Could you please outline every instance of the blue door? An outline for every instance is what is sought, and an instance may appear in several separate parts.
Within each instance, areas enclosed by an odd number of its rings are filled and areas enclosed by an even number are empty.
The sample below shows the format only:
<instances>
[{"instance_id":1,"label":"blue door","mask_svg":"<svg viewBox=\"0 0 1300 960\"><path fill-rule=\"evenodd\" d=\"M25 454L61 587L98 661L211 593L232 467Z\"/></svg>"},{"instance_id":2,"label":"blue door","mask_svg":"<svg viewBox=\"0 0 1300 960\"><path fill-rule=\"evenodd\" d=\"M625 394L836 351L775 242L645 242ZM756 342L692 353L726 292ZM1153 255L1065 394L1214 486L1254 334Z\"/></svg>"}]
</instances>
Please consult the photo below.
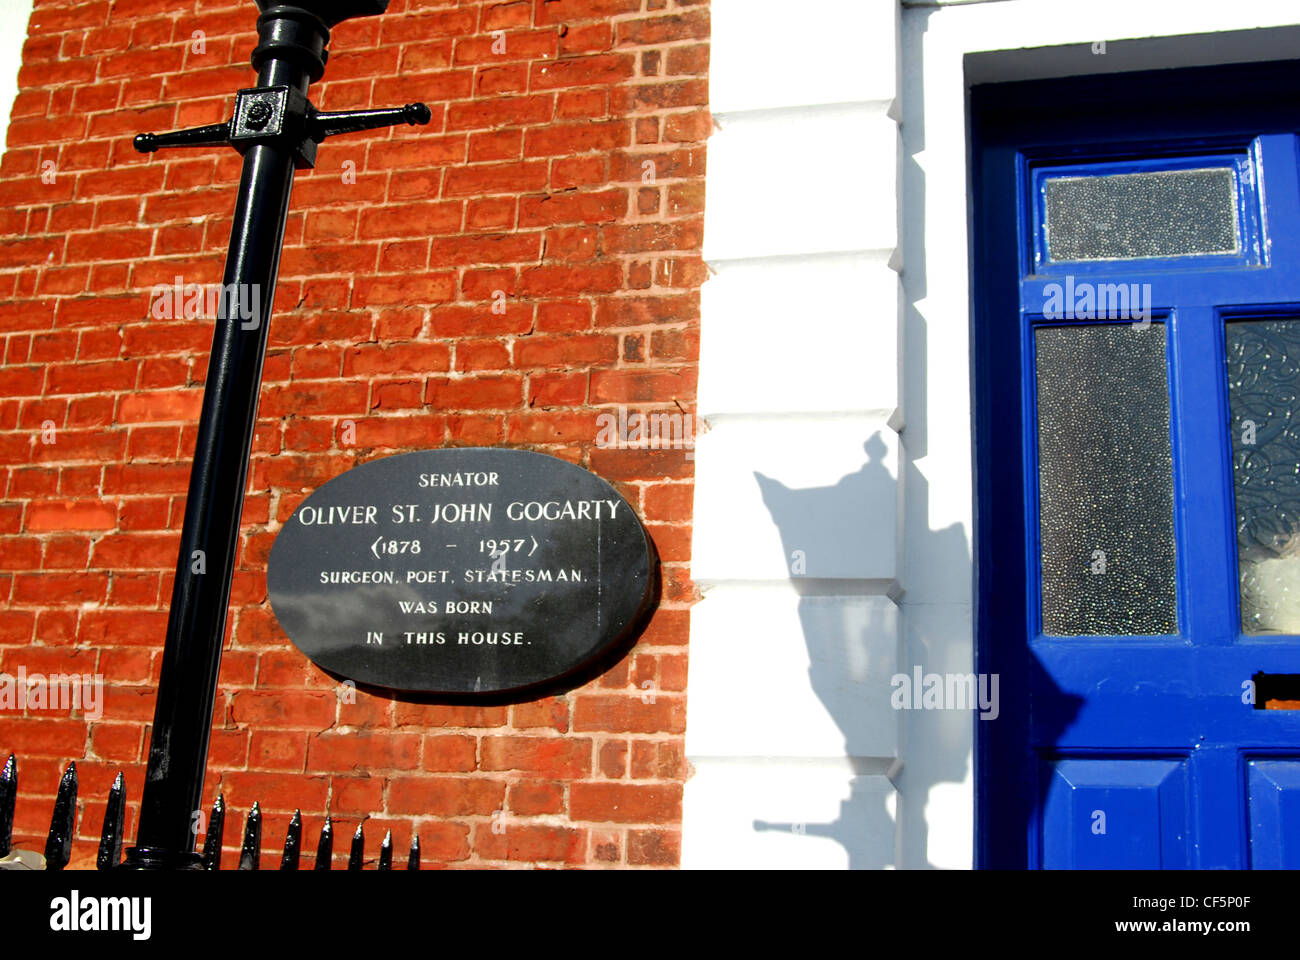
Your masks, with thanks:
<instances>
[{"instance_id":1,"label":"blue door","mask_svg":"<svg viewBox=\"0 0 1300 960\"><path fill-rule=\"evenodd\" d=\"M1000 676L1001 711L991 723L976 720L977 864L1012 868L1300 868L1300 709L1300 658L1300 107L1294 93L1300 68L1289 62L974 87L972 91L975 317L977 667Z\"/></svg>"}]
</instances>

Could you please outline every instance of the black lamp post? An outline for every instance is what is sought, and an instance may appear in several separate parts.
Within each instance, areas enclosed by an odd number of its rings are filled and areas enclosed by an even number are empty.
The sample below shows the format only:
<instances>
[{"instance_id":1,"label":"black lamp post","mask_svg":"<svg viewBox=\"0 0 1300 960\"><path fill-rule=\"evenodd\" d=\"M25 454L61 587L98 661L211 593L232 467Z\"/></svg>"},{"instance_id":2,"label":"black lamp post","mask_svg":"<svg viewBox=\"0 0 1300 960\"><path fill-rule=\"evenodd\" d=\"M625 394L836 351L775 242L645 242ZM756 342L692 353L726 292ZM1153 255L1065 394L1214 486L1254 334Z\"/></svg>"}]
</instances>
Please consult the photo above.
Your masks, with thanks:
<instances>
[{"instance_id":1,"label":"black lamp post","mask_svg":"<svg viewBox=\"0 0 1300 960\"><path fill-rule=\"evenodd\" d=\"M259 44L251 54L259 85L238 92L233 117L229 122L163 134L141 134L134 139L135 149L150 153L160 148L229 145L244 157L192 469L159 684L136 846L128 850L124 869L200 868L200 858L193 852L195 812L200 809L210 729L270 316L294 171L313 167L317 145L329 135L399 124L427 124L432 114L421 102L396 109L329 113L317 111L307 99L308 86L324 74L330 30L345 19L383 14L390 0L299 0L274 6L272 0L257 0ZM256 307L244 317L238 308L251 302Z\"/></svg>"}]
</instances>

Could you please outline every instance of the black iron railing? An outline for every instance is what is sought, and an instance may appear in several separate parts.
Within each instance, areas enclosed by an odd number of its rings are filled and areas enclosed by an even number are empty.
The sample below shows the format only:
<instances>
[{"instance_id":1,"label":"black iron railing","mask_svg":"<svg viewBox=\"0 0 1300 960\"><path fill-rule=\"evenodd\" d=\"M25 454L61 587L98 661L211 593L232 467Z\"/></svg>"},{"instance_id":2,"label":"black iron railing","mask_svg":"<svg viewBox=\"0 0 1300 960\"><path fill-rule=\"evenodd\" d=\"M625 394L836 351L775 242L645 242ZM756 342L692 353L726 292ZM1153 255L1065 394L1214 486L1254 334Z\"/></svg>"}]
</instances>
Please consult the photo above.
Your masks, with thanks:
<instances>
[{"instance_id":1,"label":"black iron railing","mask_svg":"<svg viewBox=\"0 0 1300 960\"><path fill-rule=\"evenodd\" d=\"M61 778L43 854L12 849L12 831L18 786L17 758L11 753L0 773L0 869L30 869L63 870L70 862L75 832L78 789L78 777L75 762L69 764ZM102 826L96 864L98 871L121 868L126 808L125 777L119 771L112 784ZM226 810L223 795L216 797L208 820L201 860L203 870L220 870ZM238 870L257 870L261 868L263 815L256 801L246 818ZM279 864L279 870L299 870L302 830L301 812L296 810L291 818ZM334 833L332 819L327 815L316 846L315 870L332 870ZM351 840L347 871L362 871L365 859L364 825L359 823ZM376 870L391 870L393 851L391 829L381 843ZM407 870L419 870L420 863L419 836L413 836L407 860Z\"/></svg>"}]
</instances>

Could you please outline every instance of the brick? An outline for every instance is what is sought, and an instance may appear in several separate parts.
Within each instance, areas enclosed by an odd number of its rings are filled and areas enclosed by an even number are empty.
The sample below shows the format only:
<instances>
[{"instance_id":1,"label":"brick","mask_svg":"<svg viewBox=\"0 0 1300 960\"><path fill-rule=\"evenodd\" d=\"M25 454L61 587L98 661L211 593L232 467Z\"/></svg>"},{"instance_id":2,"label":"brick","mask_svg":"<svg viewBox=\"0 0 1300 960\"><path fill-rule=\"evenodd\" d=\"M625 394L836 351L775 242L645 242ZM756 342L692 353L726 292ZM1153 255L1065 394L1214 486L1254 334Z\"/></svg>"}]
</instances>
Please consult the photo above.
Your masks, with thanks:
<instances>
[{"instance_id":1,"label":"brick","mask_svg":"<svg viewBox=\"0 0 1300 960\"><path fill-rule=\"evenodd\" d=\"M232 701L231 716L236 723L265 724L274 724L278 726L323 729L333 722L337 706L337 698L333 693L315 692L280 692L242 691L235 694Z\"/></svg>"},{"instance_id":2,"label":"brick","mask_svg":"<svg viewBox=\"0 0 1300 960\"><path fill-rule=\"evenodd\" d=\"M626 695L584 695L577 696L574 711L573 730L578 731L597 731L615 733L682 733L685 729L685 705L681 698L663 695L645 698Z\"/></svg>"},{"instance_id":3,"label":"brick","mask_svg":"<svg viewBox=\"0 0 1300 960\"><path fill-rule=\"evenodd\" d=\"M307 754L307 770L335 773L369 772L379 770L409 770L417 766L420 746L420 736L413 734L396 734L386 730L378 732L363 730L347 734L323 734L312 739Z\"/></svg>"},{"instance_id":4,"label":"brick","mask_svg":"<svg viewBox=\"0 0 1300 960\"><path fill-rule=\"evenodd\" d=\"M623 741L610 741L601 745L599 752L599 767L601 775L607 778L616 779L621 778L627 773L627 764L628 744Z\"/></svg>"},{"instance_id":5,"label":"brick","mask_svg":"<svg viewBox=\"0 0 1300 960\"><path fill-rule=\"evenodd\" d=\"M543 368L562 369L576 365L613 363L618 357L618 336L599 334L586 334L559 336L536 334L515 344L515 364L521 368Z\"/></svg>"},{"instance_id":6,"label":"brick","mask_svg":"<svg viewBox=\"0 0 1300 960\"><path fill-rule=\"evenodd\" d=\"M608 50L612 44L613 32L612 25L606 21L575 26L568 29L560 40L560 55L570 55L603 51Z\"/></svg>"},{"instance_id":7,"label":"brick","mask_svg":"<svg viewBox=\"0 0 1300 960\"><path fill-rule=\"evenodd\" d=\"M417 379L374 384L370 409L384 411L416 408L423 406L423 383Z\"/></svg>"},{"instance_id":8,"label":"brick","mask_svg":"<svg viewBox=\"0 0 1300 960\"><path fill-rule=\"evenodd\" d=\"M538 727L548 727L562 733L568 730L569 709L567 701L557 696L540 700L517 704L512 709L512 723L516 728L523 729Z\"/></svg>"},{"instance_id":9,"label":"brick","mask_svg":"<svg viewBox=\"0 0 1300 960\"><path fill-rule=\"evenodd\" d=\"M576 331L590 329L592 322L592 311L589 301L558 301L539 304L537 312L537 327L539 331L553 332Z\"/></svg>"},{"instance_id":10,"label":"brick","mask_svg":"<svg viewBox=\"0 0 1300 960\"><path fill-rule=\"evenodd\" d=\"M498 94L521 94L526 92L528 87L529 69L527 62L497 66L481 65L476 72L475 91L480 98Z\"/></svg>"},{"instance_id":11,"label":"brick","mask_svg":"<svg viewBox=\"0 0 1300 960\"><path fill-rule=\"evenodd\" d=\"M453 266L464 267L485 264L497 264L536 261L541 248L542 235L538 232L515 234L499 234L442 238L436 236L430 243L430 267Z\"/></svg>"},{"instance_id":12,"label":"brick","mask_svg":"<svg viewBox=\"0 0 1300 960\"><path fill-rule=\"evenodd\" d=\"M450 40L437 43L430 43L408 46L403 50L401 60L401 69L403 73L408 73L448 69L452 66L453 44ZM367 96L362 102L368 102Z\"/></svg>"},{"instance_id":13,"label":"brick","mask_svg":"<svg viewBox=\"0 0 1300 960\"><path fill-rule=\"evenodd\" d=\"M542 408L579 405L586 401L588 386L588 376L585 372L573 373L539 374L530 375L528 401L531 408Z\"/></svg>"},{"instance_id":14,"label":"brick","mask_svg":"<svg viewBox=\"0 0 1300 960\"><path fill-rule=\"evenodd\" d=\"M703 44L674 47L669 50L666 66L666 74L671 75L702 75L707 72L709 61L709 47Z\"/></svg>"},{"instance_id":15,"label":"brick","mask_svg":"<svg viewBox=\"0 0 1300 960\"><path fill-rule=\"evenodd\" d=\"M596 87L594 88L579 88L559 91L556 96L556 104L555 117L568 119L583 118L608 118L610 98L606 88Z\"/></svg>"},{"instance_id":16,"label":"brick","mask_svg":"<svg viewBox=\"0 0 1300 960\"><path fill-rule=\"evenodd\" d=\"M449 433L451 442L456 445L491 446L499 445L504 437L500 415L486 415L468 416L454 415L449 418Z\"/></svg>"},{"instance_id":17,"label":"brick","mask_svg":"<svg viewBox=\"0 0 1300 960\"><path fill-rule=\"evenodd\" d=\"M533 63L531 70L531 88L536 91L563 87L606 85L630 78L635 74L635 56L630 54L603 54L587 57L579 57L543 63Z\"/></svg>"},{"instance_id":18,"label":"brick","mask_svg":"<svg viewBox=\"0 0 1300 960\"><path fill-rule=\"evenodd\" d=\"M553 124L546 127L530 129L524 143L524 152L527 157L560 156L599 150L604 151L629 145L631 138L630 125L621 119L597 123Z\"/></svg>"},{"instance_id":19,"label":"brick","mask_svg":"<svg viewBox=\"0 0 1300 960\"><path fill-rule=\"evenodd\" d=\"M467 201L465 220L467 229L478 229L491 230L514 227L517 201L514 197L488 197L486 198L472 198Z\"/></svg>"},{"instance_id":20,"label":"brick","mask_svg":"<svg viewBox=\"0 0 1300 960\"><path fill-rule=\"evenodd\" d=\"M478 196L497 193L514 193L539 190L546 186L548 179L547 165L542 161L478 165L454 168L448 172L444 192L444 196L471 195Z\"/></svg>"},{"instance_id":21,"label":"brick","mask_svg":"<svg viewBox=\"0 0 1300 960\"><path fill-rule=\"evenodd\" d=\"M462 8L458 10L435 11L429 14L409 13L401 17L389 17L381 20L381 39L383 43L408 42L468 34L476 28L476 11Z\"/></svg>"},{"instance_id":22,"label":"brick","mask_svg":"<svg viewBox=\"0 0 1300 960\"><path fill-rule=\"evenodd\" d=\"M283 770L297 772L303 771L307 748L307 734L298 731L254 730L251 734L248 747L249 766L256 769Z\"/></svg>"},{"instance_id":23,"label":"brick","mask_svg":"<svg viewBox=\"0 0 1300 960\"><path fill-rule=\"evenodd\" d=\"M504 780L470 777L430 777L396 779L390 783L387 793L387 808L391 813L427 816L445 816L490 815L494 810L503 809L506 785Z\"/></svg>"},{"instance_id":24,"label":"brick","mask_svg":"<svg viewBox=\"0 0 1300 960\"><path fill-rule=\"evenodd\" d=\"M450 364L450 349L443 343L396 343L387 345L367 344L350 349L344 356L343 373L347 377L402 374L423 374L448 371Z\"/></svg>"},{"instance_id":25,"label":"brick","mask_svg":"<svg viewBox=\"0 0 1300 960\"><path fill-rule=\"evenodd\" d=\"M608 162L603 154L576 157L565 157L554 160L551 167L550 186L552 190L566 190L578 187L604 185L608 179ZM610 203L617 203L611 196Z\"/></svg>"},{"instance_id":26,"label":"brick","mask_svg":"<svg viewBox=\"0 0 1300 960\"><path fill-rule=\"evenodd\" d=\"M682 40L707 38L709 34L709 13L706 8L671 16L661 16L636 20L620 20L617 25L617 41L619 46L633 45L640 46L665 43Z\"/></svg>"},{"instance_id":27,"label":"brick","mask_svg":"<svg viewBox=\"0 0 1300 960\"><path fill-rule=\"evenodd\" d=\"M509 788L507 798L507 810L519 816L532 816L563 813L565 802L565 788L563 783L552 781L534 781L528 780L512 784Z\"/></svg>"},{"instance_id":28,"label":"brick","mask_svg":"<svg viewBox=\"0 0 1300 960\"><path fill-rule=\"evenodd\" d=\"M473 772L477 767L477 740L471 736L452 734L426 736L423 740L421 768L426 770L437 772Z\"/></svg>"},{"instance_id":29,"label":"brick","mask_svg":"<svg viewBox=\"0 0 1300 960\"><path fill-rule=\"evenodd\" d=\"M623 281L622 265L618 263L603 263L590 265L550 265L527 268L521 273L521 291L524 295L537 297L568 296L579 294L609 293L620 288Z\"/></svg>"},{"instance_id":30,"label":"brick","mask_svg":"<svg viewBox=\"0 0 1300 960\"><path fill-rule=\"evenodd\" d=\"M202 394L198 391L160 391L156 392L134 393L124 397L118 408L118 420L123 423L197 422L202 403Z\"/></svg>"},{"instance_id":31,"label":"brick","mask_svg":"<svg viewBox=\"0 0 1300 960\"><path fill-rule=\"evenodd\" d=\"M484 737L482 741L481 769L486 770L507 770L541 774L562 779L569 779L587 776L591 769L592 744L590 740L564 737L513 737Z\"/></svg>"},{"instance_id":32,"label":"brick","mask_svg":"<svg viewBox=\"0 0 1300 960\"><path fill-rule=\"evenodd\" d=\"M548 0L537 4L537 24L564 23L571 21L588 20L623 14L635 13L641 11L641 0Z\"/></svg>"},{"instance_id":33,"label":"brick","mask_svg":"<svg viewBox=\"0 0 1300 960\"><path fill-rule=\"evenodd\" d=\"M554 58L558 51L559 38L554 30L538 30L534 31L504 31L502 36L467 37L458 40L455 46L454 63L460 65L497 63L503 60L533 60Z\"/></svg>"},{"instance_id":34,"label":"brick","mask_svg":"<svg viewBox=\"0 0 1300 960\"><path fill-rule=\"evenodd\" d=\"M398 726L413 725L432 727L465 728L495 727L504 725L508 718L508 708L501 706L466 706L432 705L413 703L397 703L395 711L395 721Z\"/></svg>"},{"instance_id":35,"label":"brick","mask_svg":"<svg viewBox=\"0 0 1300 960\"><path fill-rule=\"evenodd\" d=\"M685 767L684 744L680 741L667 743L644 740L633 741L633 750L631 768L632 777L638 779L681 779L684 775Z\"/></svg>"},{"instance_id":36,"label":"brick","mask_svg":"<svg viewBox=\"0 0 1300 960\"><path fill-rule=\"evenodd\" d=\"M470 162L515 159L519 158L521 152L522 134L521 130L503 130L470 134L468 153Z\"/></svg>"},{"instance_id":37,"label":"brick","mask_svg":"<svg viewBox=\"0 0 1300 960\"><path fill-rule=\"evenodd\" d=\"M552 96L504 96L451 104L448 111L447 126L449 130L488 129L504 126L545 123L550 120L554 107Z\"/></svg>"},{"instance_id":38,"label":"brick","mask_svg":"<svg viewBox=\"0 0 1300 960\"><path fill-rule=\"evenodd\" d=\"M511 0L511 2L488 3L483 6L480 22L480 30L487 31L532 25L532 0Z\"/></svg>"},{"instance_id":39,"label":"brick","mask_svg":"<svg viewBox=\"0 0 1300 960\"><path fill-rule=\"evenodd\" d=\"M358 777L336 777L332 778L334 797L332 810L344 815L353 814L365 816L383 808L383 799L385 784L384 778ZM350 842L350 836L344 833L336 826L336 849L340 846L338 838L343 836L345 843Z\"/></svg>"},{"instance_id":40,"label":"brick","mask_svg":"<svg viewBox=\"0 0 1300 960\"><path fill-rule=\"evenodd\" d=\"M310 386L275 386L264 388L260 408L261 416L308 415L337 414L339 415L364 413L366 407L367 389L365 384L341 382L327 386L317 384Z\"/></svg>"},{"instance_id":41,"label":"brick","mask_svg":"<svg viewBox=\"0 0 1300 960\"><path fill-rule=\"evenodd\" d=\"M629 830L627 844L628 864L633 865L674 866L680 861L681 851L681 831L659 830Z\"/></svg>"},{"instance_id":42,"label":"brick","mask_svg":"<svg viewBox=\"0 0 1300 960\"><path fill-rule=\"evenodd\" d=\"M672 484L658 484L647 487L644 492L644 520L649 521L685 522L690 520L693 504L694 486L690 483L674 483Z\"/></svg>"},{"instance_id":43,"label":"brick","mask_svg":"<svg viewBox=\"0 0 1300 960\"><path fill-rule=\"evenodd\" d=\"M603 326L636 326L699 321L699 293L680 294L638 297L613 297L603 300L598 306L596 322Z\"/></svg>"},{"instance_id":44,"label":"brick","mask_svg":"<svg viewBox=\"0 0 1300 960\"><path fill-rule=\"evenodd\" d=\"M622 189L611 189L606 191L555 194L523 197L520 203L519 214L520 227L533 227L567 223L608 223L622 218L627 210L627 191Z\"/></svg>"},{"instance_id":45,"label":"brick","mask_svg":"<svg viewBox=\"0 0 1300 960\"><path fill-rule=\"evenodd\" d=\"M518 405L522 398L522 378L515 376L481 376L456 379L431 377L426 392L426 403L440 409L464 410L469 409L507 409Z\"/></svg>"},{"instance_id":46,"label":"brick","mask_svg":"<svg viewBox=\"0 0 1300 960\"><path fill-rule=\"evenodd\" d=\"M440 446L446 429L447 419L442 416L403 416L397 417L370 418L357 423L356 441L358 446L365 448L375 447L400 449L409 448L421 449Z\"/></svg>"},{"instance_id":47,"label":"brick","mask_svg":"<svg viewBox=\"0 0 1300 960\"><path fill-rule=\"evenodd\" d=\"M644 402L694 396L696 373L695 368L684 368L677 370L653 371L631 370L600 370L593 373L591 388L592 401L596 403L625 403Z\"/></svg>"},{"instance_id":48,"label":"brick","mask_svg":"<svg viewBox=\"0 0 1300 960\"><path fill-rule=\"evenodd\" d=\"M713 127L713 122L708 110L700 110L687 113L674 113L667 118L664 125L664 139L669 142L689 142L702 141L710 135ZM698 187L701 193L703 188L702 182ZM702 210L702 202L698 205Z\"/></svg>"},{"instance_id":49,"label":"brick","mask_svg":"<svg viewBox=\"0 0 1300 960\"><path fill-rule=\"evenodd\" d=\"M357 235L364 238L418 236L423 237L433 233L455 232L461 223L463 210L461 203L428 202L419 204L410 204L399 207L373 207L362 211Z\"/></svg>"},{"instance_id":50,"label":"brick","mask_svg":"<svg viewBox=\"0 0 1300 960\"><path fill-rule=\"evenodd\" d=\"M546 825L507 824L503 832L496 832L490 827L480 827L476 833L475 844L480 856L487 859L533 862L581 863L584 858L587 844L586 830Z\"/></svg>"},{"instance_id":51,"label":"brick","mask_svg":"<svg viewBox=\"0 0 1300 960\"><path fill-rule=\"evenodd\" d=\"M681 784L655 784L592 782L577 782L570 787L570 813L575 821L638 823L675 823L680 821L682 790Z\"/></svg>"},{"instance_id":52,"label":"brick","mask_svg":"<svg viewBox=\"0 0 1300 960\"><path fill-rule=\"evenodd\" d=\"M112 503L80 501L53 501L42 503L33 503L28 509L25 526L29 532L44 532L68 530L110 530L115 528L117 523L117 507Z\"/></svg>"},{"instance_id":53,"label":"brick","mask_svg":"<svg viewBox=\"0 0 1300 960\"><path fill-rule=\"evenodd\" d=\"M228 809L248 810L256 800L263 810L290 813L296 809L324 809L329 790L329 781L326 777L312 776L287 777L282 773L236 771L223 773L219 789L224 793Z\"/></svg>"},{"instance_id":54,"label":"brick","mask_svg":"<svg viewBox=\"0 0 1300 960\"><path fill-rule=\"evenodd\" d=\"M499 340L487 340L471 341L465 340L457 344L456 351L456 369L461 372L502 370L511 364L510 352L507 346Z\"/></svg>"}]
</instances>

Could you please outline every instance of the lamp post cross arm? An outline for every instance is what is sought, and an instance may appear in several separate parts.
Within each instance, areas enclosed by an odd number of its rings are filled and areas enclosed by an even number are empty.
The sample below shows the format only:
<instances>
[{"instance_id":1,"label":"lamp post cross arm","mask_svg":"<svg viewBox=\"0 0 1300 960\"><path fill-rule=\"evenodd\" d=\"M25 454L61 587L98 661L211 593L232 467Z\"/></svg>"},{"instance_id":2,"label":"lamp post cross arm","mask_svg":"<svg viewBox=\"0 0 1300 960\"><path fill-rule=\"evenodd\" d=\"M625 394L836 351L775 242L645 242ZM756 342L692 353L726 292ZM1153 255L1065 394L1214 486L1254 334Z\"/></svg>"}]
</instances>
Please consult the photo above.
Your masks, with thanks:
<instances>
[{"instance_id":1,"label":"lamp post cross arm","mask_svg":"<svg viewBox=\"0 0 1300 960\"><path fill-rule=\"evenodd\" d=\"M238 92L234 118L229 121L158 134L142 133L134 138L133 145L138 152L151 153L163 148L184 147L231 146L242 154L254 143L271 143L283 140L294 152L295 166L299 169L314 167L316 145L330 136L402 124L427 125L433 115L426 104L416 102L399 108L327 112L319 111L295 88L282 86L247 88Z\"/></svg>"}]
</instances>

